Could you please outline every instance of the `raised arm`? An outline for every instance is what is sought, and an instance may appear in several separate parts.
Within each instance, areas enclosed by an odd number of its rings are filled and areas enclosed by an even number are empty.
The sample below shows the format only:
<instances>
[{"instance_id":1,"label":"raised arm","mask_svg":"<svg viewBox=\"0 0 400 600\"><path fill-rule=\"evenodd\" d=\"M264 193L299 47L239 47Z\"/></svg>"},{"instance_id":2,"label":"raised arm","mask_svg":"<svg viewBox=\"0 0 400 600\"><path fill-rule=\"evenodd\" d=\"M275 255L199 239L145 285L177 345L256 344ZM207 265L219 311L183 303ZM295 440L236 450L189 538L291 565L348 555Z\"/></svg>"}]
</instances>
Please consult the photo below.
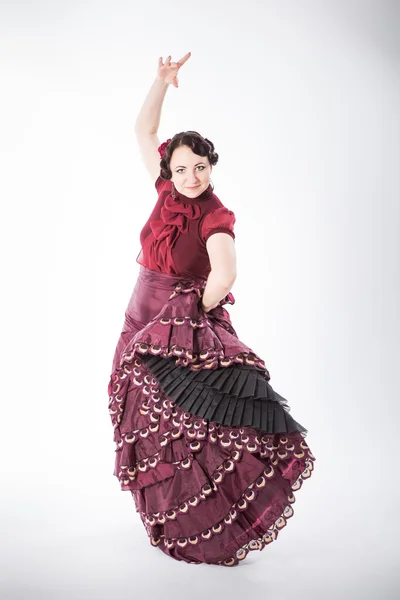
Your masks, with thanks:
<instances>
[{"instance_id":1,"label":"raised arm","mask_svg":"<svg viewBox=\"0 0 400 600\"><path fill-rule=\"evenodd\" d=\"M172 84L179 88L177 75L180 68L189 58L191 54L189 51L182 59L177 62L171 62L171 56L168 57L164 64L161 56L159 60L157 75L147 95L137 118L135 126L135 132L142 159L153 181L155 181L160 173L160 156L158 150L160 143L157 133L160 122L162 105L169 85Z\"/></svg>"}]
</instances>

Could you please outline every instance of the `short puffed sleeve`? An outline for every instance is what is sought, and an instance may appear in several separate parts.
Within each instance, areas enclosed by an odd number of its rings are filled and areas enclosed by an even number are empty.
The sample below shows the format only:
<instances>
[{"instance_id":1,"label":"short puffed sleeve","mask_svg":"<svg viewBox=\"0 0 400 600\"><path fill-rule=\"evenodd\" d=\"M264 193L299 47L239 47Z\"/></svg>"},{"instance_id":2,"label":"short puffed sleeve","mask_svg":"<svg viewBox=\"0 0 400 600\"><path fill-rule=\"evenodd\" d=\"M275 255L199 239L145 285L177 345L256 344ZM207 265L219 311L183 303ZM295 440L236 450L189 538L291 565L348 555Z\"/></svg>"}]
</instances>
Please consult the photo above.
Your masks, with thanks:
<instances>
[{"instance_id":1,"label":"short puffed sleeve","mask_svg":"<svg viewBox=\"0 0 400 600\"><path fill-rule=\"evenodd\" d=\"M229 234L235 240L234 225L236 219L234 213L225 207L220 207L206 214L202 222L201 229L201 237L205 243L211 235L215 233L221 232Z\"/></svg>"}]
</instances>

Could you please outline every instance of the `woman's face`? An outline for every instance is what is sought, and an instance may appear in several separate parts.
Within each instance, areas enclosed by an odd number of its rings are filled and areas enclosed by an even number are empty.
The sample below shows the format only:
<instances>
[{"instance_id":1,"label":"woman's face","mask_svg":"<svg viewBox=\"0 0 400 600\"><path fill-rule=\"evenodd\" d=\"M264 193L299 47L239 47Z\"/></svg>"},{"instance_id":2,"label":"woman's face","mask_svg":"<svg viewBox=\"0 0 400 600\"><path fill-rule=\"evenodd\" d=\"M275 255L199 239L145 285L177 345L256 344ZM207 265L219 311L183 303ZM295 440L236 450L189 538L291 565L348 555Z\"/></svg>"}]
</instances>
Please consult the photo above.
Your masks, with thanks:
<instances>
[{"instance_id":1,"label":"woman's face","mask_svg":"<svg viewBox=\"0 0 400 600\"><path fill-rule=\"evenodd\" d=\"M170 162L170 167L172 174L171 180L178 192L193 199L202 194L208 187L210 183L210 178L212 169L207 156L200 156L196 154L187 146L180 146L174 150Z\"/></svg>"}]
</instances>

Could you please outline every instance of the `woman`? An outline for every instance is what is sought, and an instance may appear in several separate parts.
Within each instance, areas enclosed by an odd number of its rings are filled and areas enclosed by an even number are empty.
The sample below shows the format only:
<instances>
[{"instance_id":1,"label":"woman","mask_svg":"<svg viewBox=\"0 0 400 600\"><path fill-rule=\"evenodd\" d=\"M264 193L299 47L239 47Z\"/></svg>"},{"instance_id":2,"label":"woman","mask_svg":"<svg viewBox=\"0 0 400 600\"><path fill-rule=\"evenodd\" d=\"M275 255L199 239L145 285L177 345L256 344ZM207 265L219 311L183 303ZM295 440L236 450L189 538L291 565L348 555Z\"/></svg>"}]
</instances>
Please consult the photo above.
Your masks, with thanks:
<instances>
[{"instance_id":1,"label":"woman","mask_svg":"<svg viewBox=\"0 0 400 600\"><path fill-rule=\"evenodd\" d=\"M178 87L177 73L190 56L190 52L176 63L160 58L157 75L138 117L135 129L143 160L155 184L159 198L140 235L141 249L137 258L140 272L125 314L125 323L115 352L109 386L109 407L116 445L115 474L123 489L131 492L151 543L172 558L188 562L235 566L252 550L261 550L275 539L293 513L294 493L312 473L314 457L305 441L306 429L290 416L288 403L268 383L270 377L263 360L238 338L224 305L235 303L231 291L236 275L234 213L224 206L210 185L210 174L218 159L211 141L192 131L180 133L160 145L157 135L162 104L169 84Z\"/></svg>"}]
</instances>

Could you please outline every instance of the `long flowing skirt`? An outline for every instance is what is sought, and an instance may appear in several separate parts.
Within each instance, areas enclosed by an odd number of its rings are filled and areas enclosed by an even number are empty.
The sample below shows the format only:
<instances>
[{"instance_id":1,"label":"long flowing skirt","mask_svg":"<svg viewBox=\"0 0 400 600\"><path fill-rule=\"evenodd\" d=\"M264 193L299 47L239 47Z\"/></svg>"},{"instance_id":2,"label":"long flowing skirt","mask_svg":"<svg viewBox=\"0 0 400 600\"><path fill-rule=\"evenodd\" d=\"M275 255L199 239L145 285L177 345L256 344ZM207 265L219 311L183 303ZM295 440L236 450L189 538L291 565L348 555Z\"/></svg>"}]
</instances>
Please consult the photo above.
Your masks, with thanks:
<instances>
[{"instance_id":1,"label":"long flowing skirt","mask_svg":"<svg viewBox=\"0 0 400 600\"><path fill-rule=\"evenodd\" d=\"M124 326L115 351L108 389L110 413L116 446L114 475L118 478L122 490L130 490L151 544L172 558L190 563L236 566L253 550L262 550L278 537L279 532L293 515L294 494L312 474L315 458L305 440L307 430L293 419L287 401L269 385L270 376L263 360L238 338L224 305L235 302L231 293L214 309L206 314L200 306L205 280L186 279L152 271L142 266L126 311Z\"/></svg>"}]
</instances>

